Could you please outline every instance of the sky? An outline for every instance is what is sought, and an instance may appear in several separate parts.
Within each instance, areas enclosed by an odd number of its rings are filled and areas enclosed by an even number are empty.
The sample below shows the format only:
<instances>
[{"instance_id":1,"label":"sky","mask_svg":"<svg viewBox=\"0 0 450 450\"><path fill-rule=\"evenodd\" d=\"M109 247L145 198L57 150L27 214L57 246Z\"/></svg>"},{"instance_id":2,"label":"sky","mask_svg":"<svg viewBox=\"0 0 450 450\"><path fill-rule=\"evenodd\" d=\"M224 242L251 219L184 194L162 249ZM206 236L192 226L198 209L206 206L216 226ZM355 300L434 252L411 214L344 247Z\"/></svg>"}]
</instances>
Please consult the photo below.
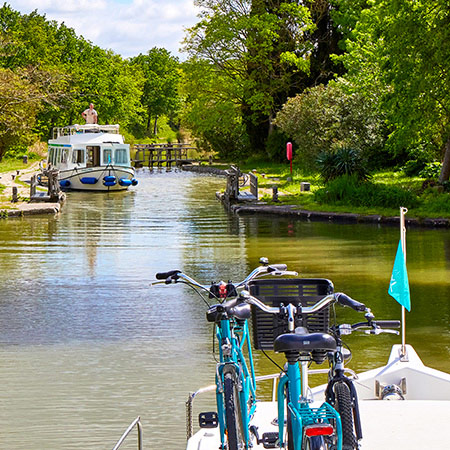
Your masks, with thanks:
<instances>
[{"instance_id":1,"label":"sky","mask_svg":"<svg viewBox=\"0 0 450 450\"><path fill-rule=\"evenodd\" d=\"M86 39L104 49L110 49L125 58L135 56L141 53L145 53L153 47L163 47L170 51L172 55L185 59L186 56L179 52L185 28L192 26L196 23L198 10L194 5L194 0L5 0L13 9L23 14L27 14L35 10L49 20L55 20L61 22L74 29L77 35L81 35Z\"/></svg>"}]
</instances>

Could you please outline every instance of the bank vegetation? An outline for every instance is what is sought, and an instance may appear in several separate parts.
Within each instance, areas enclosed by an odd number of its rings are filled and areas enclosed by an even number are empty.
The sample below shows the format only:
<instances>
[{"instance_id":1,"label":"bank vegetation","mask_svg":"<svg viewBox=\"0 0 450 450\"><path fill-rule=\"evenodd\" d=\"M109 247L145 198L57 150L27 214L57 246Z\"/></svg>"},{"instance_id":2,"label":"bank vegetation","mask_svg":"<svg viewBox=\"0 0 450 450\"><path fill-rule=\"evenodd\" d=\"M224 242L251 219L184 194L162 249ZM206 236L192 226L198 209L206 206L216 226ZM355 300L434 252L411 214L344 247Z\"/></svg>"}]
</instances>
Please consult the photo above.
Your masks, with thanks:
<instances>
[{"instance_id":1,"label":"bank vegetation","mask_svg":"<svg viewBox=\"0 0 450 450\"><path fill-rule=\"evenodd\" d=\"M415 209L429 202L438 214L449 214L450 138L450 46L450 12L447 0L315 0L302 2L275 0L195 0L201 12L197 24L187 30L183 44L184 60L180 61L165 49L153 48L146 53L127 59L93 44L65 25L50 21L37 12L22 15L5 3L0 9L0 157L20 157L34 141L47 141L52 127L81 122L80 113L93 101L101 123L120 123L129 142L156 141L162 132L172 140L193 139L200 150L230 161L247 161L253 158L273 166L285 160L285 142L292 141L294 148L294 165L302 175L316 177L318 189L313 195L316 203L348 208L387 207L400 201Z\"/></svg>"}]
</instances>

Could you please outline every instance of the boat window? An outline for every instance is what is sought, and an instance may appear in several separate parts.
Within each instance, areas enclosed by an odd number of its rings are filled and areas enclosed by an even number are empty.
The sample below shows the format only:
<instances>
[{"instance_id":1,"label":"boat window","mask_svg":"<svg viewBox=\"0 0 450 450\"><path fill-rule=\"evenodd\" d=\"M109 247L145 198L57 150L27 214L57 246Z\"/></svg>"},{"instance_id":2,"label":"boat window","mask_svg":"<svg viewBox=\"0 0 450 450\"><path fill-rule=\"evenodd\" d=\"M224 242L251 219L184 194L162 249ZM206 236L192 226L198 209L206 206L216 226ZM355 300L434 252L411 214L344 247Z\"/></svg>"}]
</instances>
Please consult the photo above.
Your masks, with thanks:
<instances>
[{"instance_id":1,"label":"boat window","mask_svg":"<svg viewBox=\"0 0 450 450\"><path fill-rule=\"evenodd\" d=\"M103 149L103 164L111 164L112 162L112 150L110 149Z\"/></svg>"},{"instance_id":2,"label":"boat window","mask_svg":"<svg viewBox=\"0 0 450 450\"><path fill-rule=\"evenodd\" d=\"M61 148L61 163L67 163L68 157L68 150L63 148L62 150Z\"/></svg>"},{"instance_id":3,"label":"boat window","mask_svg":"<svg viewBox=\"0 0 450 450\"><path fill-rule=\"evenodd\" d=\"M84 149L77 149L73 151L72 162L76 164L83 164L85 161L85 153Z\"/></svg>"},{"instance_id":4,"label":"boat window","mask_svg":"<svg viewBox=\"0 0 450 450\"><path fill-rule=\"evenodd\" d=\"M128 160L127 153L126 149L116 149L115 154L115 163L119 165L126 165L128 164Z\"/></svg>"},{"instance_id":5,"label":"boat window","mask_svg":"<svg viewBox=\"0 0 450 450\"><path fill-rule=\"evenodd\" d=\"M54 165L55 148L51 147L48 152L48 163Z\"/></svg>"},{"instance_id":6,"label":"boat window","mask_svg":"<svg viewBox=\"0 0 450 450\"><path fill-rule=\"evenodd\" d=\"M61 160L61 150L62 150L61 148L57 148L56 151L56 159L55 163L56 165L60 164Z\"/></svg>"}]
</instances>

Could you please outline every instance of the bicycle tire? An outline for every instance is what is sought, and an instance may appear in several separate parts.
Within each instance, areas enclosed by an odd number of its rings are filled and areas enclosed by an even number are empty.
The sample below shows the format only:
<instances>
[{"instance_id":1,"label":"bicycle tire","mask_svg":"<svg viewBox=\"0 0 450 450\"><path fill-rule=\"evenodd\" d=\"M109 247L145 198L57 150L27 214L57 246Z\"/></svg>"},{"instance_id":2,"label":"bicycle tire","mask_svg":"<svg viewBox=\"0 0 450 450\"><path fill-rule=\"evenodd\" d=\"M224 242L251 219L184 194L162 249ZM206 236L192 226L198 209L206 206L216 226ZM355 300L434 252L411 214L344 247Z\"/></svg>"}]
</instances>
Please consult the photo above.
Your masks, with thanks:
<instances>
[{"instance_id":1,"label":"bicycle tire","mask_svg":"<svg viewBox=\"0 0 450 450\"><path fill-rule=\"evenodd\" d=\"M239 394L233 373L229 372L224 375L224 400L226 424L226 430L228 445L227 450L241 450L245 449L245 443L241 413Z\"/></svg>"},{"instance_id":2,"label":"bicycle tire","mask_svg":"<svg viewBox=\"0 0 450 450\"><path fill-rule=\"evenodd\" d=\"M337 382L333 387L335 395L335 403L334 407L341 417L343 440L342 450L351 450L358 449L357 441L354 432L353 411L350 390L346 383L342 382Z\"/></svg>"}]
</instances>

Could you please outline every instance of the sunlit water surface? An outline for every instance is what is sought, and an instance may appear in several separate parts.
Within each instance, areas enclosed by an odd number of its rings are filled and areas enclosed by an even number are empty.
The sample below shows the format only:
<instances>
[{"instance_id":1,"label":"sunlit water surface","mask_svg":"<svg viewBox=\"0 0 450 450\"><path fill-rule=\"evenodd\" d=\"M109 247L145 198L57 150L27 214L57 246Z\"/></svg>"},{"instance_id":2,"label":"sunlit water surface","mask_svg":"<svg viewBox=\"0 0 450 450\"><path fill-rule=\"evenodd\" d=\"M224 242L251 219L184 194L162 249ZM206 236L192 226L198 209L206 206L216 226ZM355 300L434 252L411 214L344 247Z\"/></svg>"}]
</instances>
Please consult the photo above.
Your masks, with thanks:
<instances>
[{"instance_id":1,"label":"sunlit water surface","mask_svg":"<svg viewBox=\"0 0 450 450\"><path fill-rule=\"evenodd\" d=\"M182 173L152 173L142 169L138 174L139 185L128 193L70 193L60 216L0 220L0 448L9 450L30 449L107 449L112 447L130 422L139 414L143 420L145 449L182 449L185 445L185 403L188 393L213 382L214 366L212 328L205 320L205 304L195 293L181 286L148 287L156 271L179 269L206 283L218 279L240 280L265 256L273 262L284 262L306 277L324 277L332 279L337 289L369 304L378 318L400 318L400 306L386 294L399 235L397 228L362 225L342 225L293 221L271 217L229 217L213 195L225 185L222 179ZM407 315L408 327L407 338L426 363L438 369L450 371L450 231L411 229L408 233L408 266L412 298L412 312ZM358 370L375 367L385 362L392 344L398 342L398 337L354 335L347 340L355 355L350 367ZM256 353L257 373L272 373L277 371L264 356ZM360 319L354 312L339 309L339 317L346 321ZM136 448L135 435L122 448ZM202 404L210 404L211 398L205 398Z\"/></svg>"}]
</instances>

